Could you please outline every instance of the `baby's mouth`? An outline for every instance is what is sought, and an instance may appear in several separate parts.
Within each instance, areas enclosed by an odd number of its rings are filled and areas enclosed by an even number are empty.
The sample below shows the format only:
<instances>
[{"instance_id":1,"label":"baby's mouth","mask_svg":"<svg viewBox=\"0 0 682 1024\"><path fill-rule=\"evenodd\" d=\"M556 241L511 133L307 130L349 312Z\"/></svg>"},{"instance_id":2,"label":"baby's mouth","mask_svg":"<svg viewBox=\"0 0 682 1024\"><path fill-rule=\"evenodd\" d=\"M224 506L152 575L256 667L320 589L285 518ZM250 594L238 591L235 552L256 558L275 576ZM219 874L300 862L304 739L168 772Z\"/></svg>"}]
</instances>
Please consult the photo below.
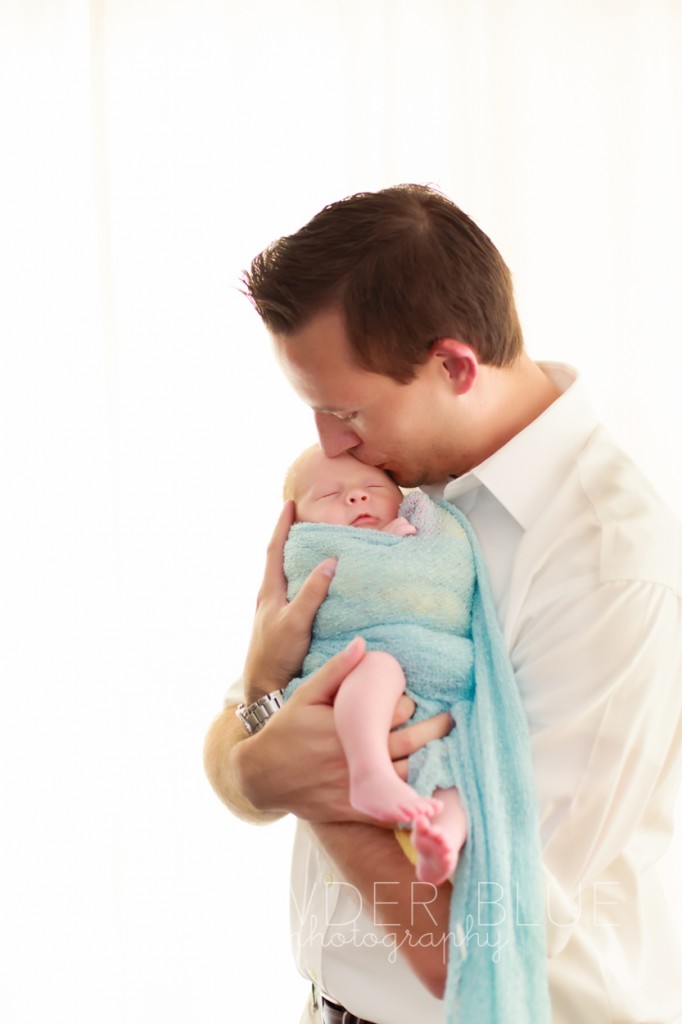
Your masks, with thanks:
<instances>
[{"instance_id":1,"label":"baby's mouth","mask_svg":"<svg viewBox=\"0 0 682 1024\"><path fill-rule=\"evenodd\" d=\"M351 526L356 526L369 525L370 522L376 522L376 517L368 513L362 513L352 520Z\"/></svg>"}]
</instances>

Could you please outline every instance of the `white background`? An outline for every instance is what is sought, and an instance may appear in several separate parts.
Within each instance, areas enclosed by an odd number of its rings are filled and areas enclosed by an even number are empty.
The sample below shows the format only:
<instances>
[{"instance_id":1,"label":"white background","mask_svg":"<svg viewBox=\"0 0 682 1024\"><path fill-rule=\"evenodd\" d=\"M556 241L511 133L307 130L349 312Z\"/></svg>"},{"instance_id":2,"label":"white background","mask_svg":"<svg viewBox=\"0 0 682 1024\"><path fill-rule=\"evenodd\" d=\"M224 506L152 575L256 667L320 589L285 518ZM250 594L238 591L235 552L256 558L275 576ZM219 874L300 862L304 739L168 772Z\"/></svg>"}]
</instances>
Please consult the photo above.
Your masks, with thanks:
<instances>
[{"instance_id":1,"label":"white background","mask_svg":"<svg viewBox=\"0 0 682 1024\"><path fill-rule=\"evenodd\" d=\"M239 273L269 240L299 227L324 204L356 191L408 181L436 182L490 233L513 271L529 351L535 357L565 360L581 367L599 412L679 513L682 509L680 373L682 6L674 0L208 0L0 0L0 479L2 488L0 761L1 767L0 1018L8 1024L114 1024L294 1020L306 988L293 971L286 937L289 822L263 829L242 825L222 808L202 775L202 739L243 659L266 542L279 509L283 468L313 436L311 418L281 380L259 321L237 289ZM671 897L682 910L680 883L671 882Z\"/></svg>"}]
</instances>

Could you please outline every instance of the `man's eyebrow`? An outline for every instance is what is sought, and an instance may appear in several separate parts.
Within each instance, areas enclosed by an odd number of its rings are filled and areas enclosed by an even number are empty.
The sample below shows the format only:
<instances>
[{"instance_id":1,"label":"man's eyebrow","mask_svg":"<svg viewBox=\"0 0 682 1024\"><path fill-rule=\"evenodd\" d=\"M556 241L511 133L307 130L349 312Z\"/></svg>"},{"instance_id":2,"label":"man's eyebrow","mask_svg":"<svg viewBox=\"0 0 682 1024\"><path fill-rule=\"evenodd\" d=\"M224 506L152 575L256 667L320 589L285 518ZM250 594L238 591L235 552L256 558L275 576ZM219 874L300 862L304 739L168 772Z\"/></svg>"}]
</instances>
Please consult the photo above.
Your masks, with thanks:
<instances>
[{"instance_id":1,"label":"man's eyebrow","mask_svg":"<svg viewBox=\"0 0 682 1024\"><path fill-rule=\"evenodd\" d=\"M350 408L335 406L324 406L326 407L312 406L312 411L323 414L330 414L334 415L340 413L348 412L354 410Z\"/></svg>"}]
</instances>

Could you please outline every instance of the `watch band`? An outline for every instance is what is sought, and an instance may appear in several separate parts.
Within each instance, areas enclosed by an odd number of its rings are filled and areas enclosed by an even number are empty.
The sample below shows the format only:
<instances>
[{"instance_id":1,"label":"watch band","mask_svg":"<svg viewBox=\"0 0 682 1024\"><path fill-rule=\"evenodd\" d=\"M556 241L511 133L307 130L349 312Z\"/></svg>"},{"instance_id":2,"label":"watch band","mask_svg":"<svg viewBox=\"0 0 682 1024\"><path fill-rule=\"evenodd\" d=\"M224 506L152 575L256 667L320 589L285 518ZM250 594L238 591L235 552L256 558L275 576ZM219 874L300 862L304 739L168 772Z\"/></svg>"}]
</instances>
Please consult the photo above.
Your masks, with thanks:
<instances>
[{"instance_id":1,"label":"watch band","mask_svg":"<svg viewBox=\"0 0 682 1024\"><path fill-rule=\"evenodd\" d=\"M283 690L280 689L267 694L248 706L243 703L239 704L235 712L247 732L252 735L259 731L272 716L279 710L283 703Z\"/></svg>"}]
</instances>

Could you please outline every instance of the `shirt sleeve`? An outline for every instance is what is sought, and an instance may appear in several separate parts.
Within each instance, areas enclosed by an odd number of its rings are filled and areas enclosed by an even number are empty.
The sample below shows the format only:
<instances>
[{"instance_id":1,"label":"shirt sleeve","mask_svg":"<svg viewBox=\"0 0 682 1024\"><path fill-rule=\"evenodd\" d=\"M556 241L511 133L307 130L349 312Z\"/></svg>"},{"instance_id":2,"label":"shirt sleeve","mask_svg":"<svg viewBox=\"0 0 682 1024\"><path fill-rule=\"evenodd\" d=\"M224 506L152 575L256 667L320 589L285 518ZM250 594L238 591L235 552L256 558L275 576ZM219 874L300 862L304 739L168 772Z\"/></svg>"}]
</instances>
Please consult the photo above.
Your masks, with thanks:
<instances>
[{"instance_id":1,"label":"shirt sleeve","mask_svg":"<svg viewBox=\"0 0 682 1024\"><path fill-rule=\"evenodd\" d=\"M644 869L660 857L669 842L674 814L675 791L680 768L682 697L682 619L680 601L675 591L658 583L618 581L561 594L530 607L518 632L512 655L520 688L528 714L538 792L548 904L548 941L550 957L564 949L580 916L581 892L608 877L610 867L626 850Z\"/></svg>"},{"instance_id":2,"label":"shirt sleeve","mask_svg":"<svg viewBox=\"0 0 682 1024\"><path fill-rule=\"evenodd\" d=\"M224 706L227 707L241 703L244 701L245 697L244 693L243 678L241 677L231 684L225 696Z\"/></svg>"}]
</instances>

